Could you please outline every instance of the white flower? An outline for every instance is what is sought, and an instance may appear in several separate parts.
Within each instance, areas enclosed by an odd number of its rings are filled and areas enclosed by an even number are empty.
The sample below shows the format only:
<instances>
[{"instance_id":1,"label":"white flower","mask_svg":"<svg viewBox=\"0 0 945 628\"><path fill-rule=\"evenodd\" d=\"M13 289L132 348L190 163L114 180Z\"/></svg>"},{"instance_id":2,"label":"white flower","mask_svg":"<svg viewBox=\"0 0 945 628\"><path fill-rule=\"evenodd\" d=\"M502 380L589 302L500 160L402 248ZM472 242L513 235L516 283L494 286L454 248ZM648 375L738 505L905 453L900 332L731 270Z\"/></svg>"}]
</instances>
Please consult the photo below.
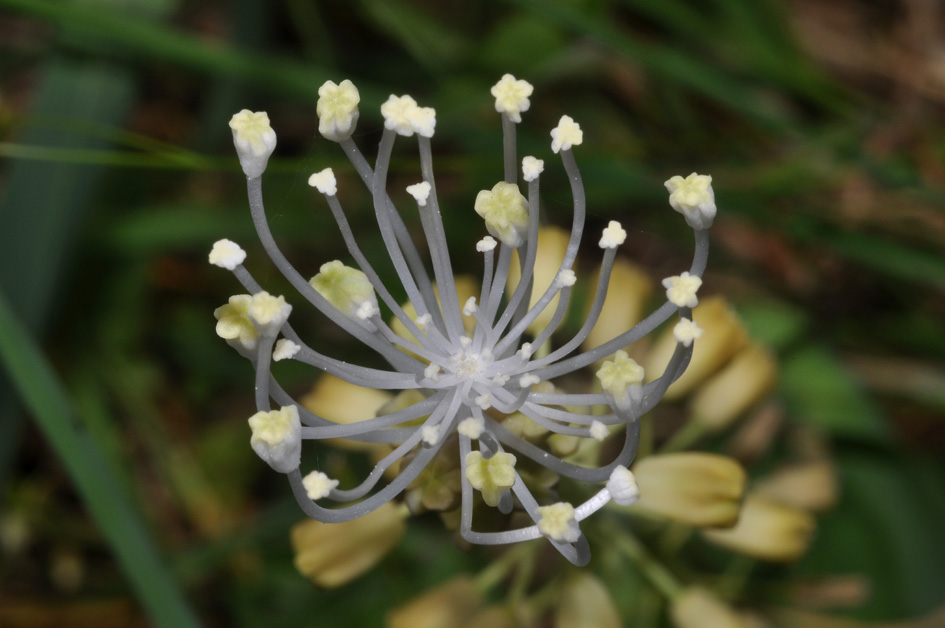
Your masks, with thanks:
<instances>
[{"instance_id":1,"label":"white flower","mask_svg":"<svg viewBox=\"0 0 945 628\"><path fill-rule=\"evenodd\" d=\"M537 512L540 517L538 521L538 528L541 533L554 541L572 543L576 542L580 539L581 533L575 518L575 510L573 506L565 501L550 505L537 508Z\"/></svg>"},{"instance_id":2,"label":"white flower","mask_svg":"<svg viewBox=\"0 0 945 628\"><path fill-rule=\"evenodd\" d=\"M474 401L479 408L483 410L488 410L491 406L491 397L489 393L484 393L484 394L477 396Z\"/></svg>"},{"instance_id":3,"label":"white flower","mask_svg":"<svg viewBox=\"0 0 945 628\"><path fill-rule=\"evenodd\" d=\"M640 490L633 473L623 466L617 466L612 472L608 481L606 487L614 502L619 505L628 505L632 504L638 500L640 496Z\"/></svg>"},{"instance_id":4,"label":"white flower","mask_svg":"<svg viewBox=\"0 0 945 628\"><path fill-rule=\"evenodd\" d=\"M523 177L525 181L530 182L536 179L543 172L544 166L544 161L531 156L525 156L522 161L522 165Z\"/></svg>"},{"instance_id":5,"label":"white flower","mask_svg":"<svg viewBox=\"0 0 945 628\"><path fill-rule=\"evenodd\" d=\"M301 346L290 340L285 338L277 340L273 354L273 361L280 361L292 358L294 356L301 350Z\"/></svg>"},{"instance_id":6,"label":"white flower","mask_svg":"<svg viewBox=\"0 0 945 628\"><path fill-rule=\"evenodd\" d=\"M424 371L424 377L435 382L439 380L439 374L441 370L440 366L434 363L432 363L426 367Z\"/></svg>"},{"instance_id":7,"label":"white flower","mask_svg":"<svg viewBox=\"0 0 945 628\"><path fill-rule=\"evenodd\" d=\"M551 131L551 135L553 139L551 147L554 153L558 153L561 150L570 150L573 146L580 145L583 141L583 133L579 125L570 117L564 114L559 121L558 126Z\"/></svg>"},{"instance_id":8,"label":"white flower","mask_svg":"<svg viewBox=\"0 0 945 628\"><path fill-rule=\"evenodd\" d=\"M435 109L428 107L421 107L417 106L407 110L406 116L414 132L423 137L430 138L434 135L436 123L436 114Z\"/></svg>"},{"instance_id":9,"label":"white flower","mask_svg":"<svg viewBox=\"0 0 945 628\"><path fill-rule=\"evenodd\" d=\"M440 426L438 425L432 426L424 425L421 430L422 440L427 444L431 446L436 445L440 436Z\"/></svg>"},{"instance_id":10,"label":"white flower","mask_svg":"<svg viewBox=\"0 0 945 628\"><path fill-rule=\"evenodd\" d=\"M419 183L408 186L406 190L409 194L415 198L419 206L423 207L426 206L431 190L431 186L429 182L424 181Z\"/></svg>"},{"instance_id":11,"label":"white flower","mask_svg":"<svg viewBox=\"0 0 945 628\"><path fill-rule=\"evenodd\" d=\"M717 210L715 202L714 191L711 185L712 177L708 175L700 175L696 173L692 173L685 178L677 175L672 177L663 184L670 193L669 202L672 208L684 216L689 226L695 229L706 229L711 226Z\"/></svg>"},{"instance_id":12,"label":"white flower","mask_svg":"<svg viewBox=\"0 0 945 628\"><path fill-rule=\"evenodd\" d=\"M476 247L477 251L482 253L494 250L497 244L496 240L490 236L484 236L481 240L477 242Z\"/></svg>"},{"instance_id":13,"label":"white flower","mask_svg":"<svg viewBox=\"0 0 945 628\"><path fill-rule=\"evenodd\" d=\"M283 296L274 296L265 291L261 291L253 296L248 309L248 317L260 334L264 336L276 335L286 321L293 307L286 303Z\"/></svg>"},{"instance_id":14,"label":"white flower","mask_svg":"<svg viewBox=\"0 0 945 628\"><path fill-rule=\"evenodd\" d=\"M470 296L467 300L464 305L462 311L465 316L471 316L477 312L478 308L475 296Z\"/></svg>"},{"instance_id":15,"label":"white flower","mask_svg":"<svg viewBox=\"0 0 945 628\"><path fill-rule=\"evenodd\" d=\"M522 388L526 388L537 384L541 381L539 377L533 374L529 373L524 375L519 378L519 386Z\"/></svg>"},{"instance_id":16,"label":"white flower","mask_svg":"<svg viewBox=\"0 0 945 628\"><path fill-rule=\"evenodd\" d=\"M327 80L318 90L319 97L316 109L319 120L319 132L327 139L338 142L350 138L355 129L359 116L358 106L360 101L359 93L355 85L349 80L345 79L339 85Z\"/></svg>"},{"instance_id":17,"label":"white flower","mask_svg":"<svg viewBox=\"0 0 945 628\"><path fill-rule=\"evenodd\" d=\"M598 420L593 420L590 426L589 431L590 436L599 441L603 441L610 434L605 424Z\"/></svg>"},{"instance_id":18,"label":"white flower","mask_svg":"<svg viewBox=\"0 0 945 628\"><path fill-rule=\"evenodd\" d=\"M276 146L277 140L266 112L253 112L245 109L232 116L229 125L232 131L234 144L243 170L247 177L252 178L259 177L265 170L269 159Z\"/></svg>"},{"instance_id":19,"label":"white flower","mask_svg":"<svg viewBox=\"0 0 945 628\"><path fill-rule=\"evenodd\" d=\"M387 129L396 131L399 135L410 136L414 134L415 130L411 120L411 116L415 115L414 110L418 108L416 101L411 97L407 95L399 97L391 94L388 99L381 107L381 113L385 120L384 124Z\"/></svg>"},{"instance_id":20,"label":"white flower","mask_svg":"<svg viewBox=\"0 0 945 628\"><path fill-rule=\"evenodd\" d=\"M674 326L673 334L677 342L682 344L687 347L691 346L694 340L700 338L704 331L697 323L692 320L683 318Z\"/></svg>"},{"instance_id":21,"label":"white flower","mask_svg":"<svg viewBox=\"0 0 945 628\"><path fill-rule=\"evenodd\" d=\"M257 412L247 421L252 431L251 446L256 453L275 470L282 473L289 473L299 467L301 454L301 426L297 406L292 405L283 407L279 410Z\"/></svg>"},{"instance_id":22,"label":"white flower","mask_svg":"<svg viewBox=\"0 0 945 628\"><path fill-rule=\"evenodd\" d=\"M307 495L311 500L315 501L329 496L330 492L339 485L339 480L329 478L327 475L319 471L313 471L302 478L302 483Z\"/></svg>"},{"instance_id":23,"label":"white flower","mask_svg":"<svg viewBox=\"0 0 945 628\"><path fill-rule=\"evenodd\" d=\"M618 221L610 221L608 225L603 231L599 244L600 248L615 248L624 243L627 234Z\"/></svg>"},{"instance_id":24,"label":"white flower","mask_svg":"<svg viewBox=\"0 0 945 628\"><path fill-rule=\"evenodd\" d=\"M479 192L474 204L474 209L485 221L489 233L500 240L506 245L515 248L521 245L524 241L529 222L528 215L528 203L515 184L504 182L499 182L490 190L483 190Z\"/></svg>"},{"instance_id":25,"label":"white flower","mask_svg":"<svg viewBox=\"0 0 945 628\"><path fill-rule=\"evenodd\" d=\"M570 287L574 285L576 281L576 275L573 270L565 269L560 271L555 280L556 285L560 287Z\"/></svg>"},{"instance_id":26,"label":"white flower","mask_svg":"<svg viewBox=\"0 0 945 628\"><path fill-rule=\"evenodd\" d=\"M327 196L335 196L337 193L337 182L333 170L329 167L311 175L308 180L308 185L315 188L321 193Z\"/></svg>"},{"instance_id":27,"label":"white flower","mask_svg":"<svg viewBox=\"0 0 945 628\"><path fill-rule=\"evenodd\" d=\"M246 252L237 244L227 239L222 239L215 242L209 255L209 262L214 265L232 271L246 259Z\"/></svg>"},{"instance_id":28,"label":"white flower","mask_svg":"<svg viewBox=\"0 0 945 628\"><path fill-rule=\"evenodd\" d=\"M533 86L524 80L516 79L512 74L505 74L491 89L492 95L496 98L495 107L497 112L507 114L511 120L517 123L521 121L521 112L528 111L530 104L529 97L533 92Z\"/></svg>"},{"instance_id":29,"label":"white flower","mask_svg":"<svg viewBox=\"0 0 945 628\"><path fill-rule=\"evenodd\" d=\"M692 275L688 272L684 272L679 275L666 278L661 282L666 289L667 299L678 307L695 307L698 303L697 291L702 286L702 281L700 277Z\"/></svg>"},{"instance_id":30,"label":"white flower","mask_svg":"<svg viewBox=\"0 0 945 628\"><path fill-rule=\"evenodd\" d=\"M469 417L460 422L457 428L458 433L473 439L478 439L484 430L484 423L483 419L476 417Z\"/></svg>"},{"instance_id":31,"label":"white flower","mask_svg":"<svg viewBox=\"0 0 945 628\"><path fill-rule=\"evenodd\" d=\"M614 404L620 409L626 410L633 403L639 403L642 399L642 384L645 372L643 368L623 350L615 352L613 360L605 360L596 374L601 383L602 389L614 399Z\"/></svg>"}]
</instances>

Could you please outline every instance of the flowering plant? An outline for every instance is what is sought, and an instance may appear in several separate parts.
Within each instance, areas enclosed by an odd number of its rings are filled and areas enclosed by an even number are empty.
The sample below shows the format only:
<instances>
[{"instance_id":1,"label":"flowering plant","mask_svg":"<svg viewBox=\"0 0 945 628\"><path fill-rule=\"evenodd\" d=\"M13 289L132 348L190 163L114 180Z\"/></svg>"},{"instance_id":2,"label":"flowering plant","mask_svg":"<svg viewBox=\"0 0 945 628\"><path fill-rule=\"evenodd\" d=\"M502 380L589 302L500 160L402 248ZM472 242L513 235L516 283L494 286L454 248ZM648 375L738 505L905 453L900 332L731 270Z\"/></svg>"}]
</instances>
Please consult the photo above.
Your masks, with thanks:
<instances>
[{"instance_id":1,"label":"flowering plant","mask_svg":"<svg viewBox=\"0 0 945 628\"><path fill-rule=\"evenodd\" d=\"M261 177L277 142L266 113L240 112L230 121L234 142L247 182L250 209L258 235L272 262L310 304L385 360L390 368L363 367L319 353L300 338L288 321L292 308L283 297L267 294L244 267L245 252L229 239L215 243L209 261L233 272L249 294L238 295L216 310L217 333L255 366L257 414L250 418L252 448L274 469L286 474L301 509L312 518L330 523L362 518L404 492L456 436L461 467L461 536L474 544L506 544L545 536L572 564L587 564L591 552L578 524L610 501L626 505L640 497L630 465L637 451L641 416L652 408L686 369L699 328L691 319L708 254L708 234L716 210L710 177L696 174L667 180L671 207L683 214L695 235L695 255L689 269L664 280L668 300L640 323L597 346L578 353L600 317L617 251L627 234L617 221L611 221L597 242L603 257L589 312L575 336L553 349L549 340L562 321L576 280L574 265L585 228L586 194L572 149L584 142L580 125L566 115L551 132L553 152L559 154L573 194L573 220L564 255L549 285L534 299L539 226L539 181L545 162L530 155L520 161L526 196L519 187L516 129L534 88L507 74L492 89L504 128L504 180L477 195L472 208L483 218L487 233L476 245L484 266L479 295L460 302L436 192L430 140L436 127L436 112L407 96L391 96L381 107L385 127L373 169L351 138L358 119L360 96L351 81L326 82L318 92L319 133L340 145L372 196L376 220L389 258L410 304L399 305L361 250L338 199L336 178L330 168L312 175L308 183L324 195L356 267L330 260L309 281L288 262L271 235L265 216ZM371 419L341 425L307 410L281 387L270 372L271 360L297 360L353 384L386 390L416 391L415 402ZM321 471L301 472L301 441L342 438L392 446L361 484L345 488ZM433 269L431 278L387 189L388 169L396 136L417 136L423 180L406 188L416 202ZM591 468L560 457L547 444L510 430L504 419L521 415L548 433L597 442L621 432L623 444L611 462ZM566 478L605 485L583 503L541 502L521 472L521 456ZM661 374L646 373L623 349L677 314L674 354ZM512 530L478 531L472 525L477 491L485 504L507 514L520 508L532 523ZM600 392L565 393L553 384L561 377L597 363ZM516 287L503 296L517 251L519 278ZM381 303L394 316L390 324L382 317ZM324 500L346 504L336 508L324 506ZM546 324L541 317L546 308L553 311Z\"/></svg>"}]
</instances>

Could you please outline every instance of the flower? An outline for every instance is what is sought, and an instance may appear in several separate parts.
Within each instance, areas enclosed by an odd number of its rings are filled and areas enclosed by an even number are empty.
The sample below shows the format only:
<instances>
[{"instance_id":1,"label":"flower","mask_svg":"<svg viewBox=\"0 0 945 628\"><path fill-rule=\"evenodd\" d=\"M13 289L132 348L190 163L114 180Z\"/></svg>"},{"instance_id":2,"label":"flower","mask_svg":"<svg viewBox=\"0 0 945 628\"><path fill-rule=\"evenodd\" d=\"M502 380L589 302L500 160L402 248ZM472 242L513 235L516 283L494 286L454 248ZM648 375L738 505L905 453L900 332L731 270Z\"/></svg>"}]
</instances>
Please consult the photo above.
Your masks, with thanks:
<instances>
[{"instance_id":1,"label":"flower","mask_svg":"<svg viewBox=\"0 0 945 628\"><path fill-rule=\"evenodd\" d=\"M253 112L245 109L232 116L229 125L232 131L234 144L243 170L248 178L257 178L265 171L268 160L275 148L277 140L266 112Z\"/></svg>"},{"instance_id":2,"label":"flower","mask_svg":"<svg viewBox=\"0 0 945 628\"><path fill-rule=\"evenodd\" d=\"M245 260L246 254L244 250L235 243L226 239L221 239L214 244L209 256L209 262L214 265L232 271Z\"/></svg>"},{"instance_id":3,"label":"flower","mask_svg":"<svg viewBox=\"0 0 945 628\"><path fill-rule=\"evenodd\" d=\"M736 525L730 529L702 530L703 535L708 541L744 555L771 562L791 562L801 557L807 550L812 540L816 524L814 517L809 513L757 494L752 494L745 499Z\"/></svg>"},{"instance_id":4,"label":"flower","mask_svg":"<svg viewBox=\"0 0 945 628\"><path fill-rule=\"evenodd\" d=\"M671 619L676 628L748 628L737 613L716 596L707 590L699 587L689 587L673 599L670 610Z\"/></svg>"},{"instance_id":5,"label":"flower","mask_svg":"<svg viewBox=\"0 0 945 628\"><path fill-rule=\"evenodd\" d=\"M525 80L516 79L512 74L505 74L491 89L492 95L496 97L495 106L497 112L506 114L513 122L517 123L521 122L521 112L528 111L530 104L529 97L533 92L533 86Z\"/></svg>"},{"instance_id":6,"label":"flower","mask_svg":"<svg viewBox=\"0 0 945 628\"><path fill-rule=\"evenodd\" d=\"M391 500L402 495L413 510L455 508L460 535L470 543L502 544L546 537L572 564L587 564L591 552L578 524L611 501L625 505L646 497L646 473L629 472L639 439L640 417L661 400L670 384L684 375L693 345L673 337L671 355L662 366L645 370L622 350L674 316L689 316L688 307L673 302L692 301L706 264L709 236L698 228L692 265L674 279L669 300L635 326L620 309L625 299L607 300L608 288L627 273L616 255L627 234L616 220L589 240L601 262L596 284L584 289L575 270L586 219L586 195L572 148L584 142L581 127L566 115L552 132L552 150L559 154L574 200L572 231L539 227L539 197L544 161L530 156L520 162L526 190L517 184L516 124L503 123L505 180L479 193L470 207L485 221L475 246L484 267L482 281L455 275L432 171L430 140L436 126L435 110L419 106L411 96L391 96L381 107L385 127L374 166L370 167L351 137L359 104L353 84L323 84L318 107L320 133L340 143L372 198L382 243L391 264L379 273L364 254L337 196L337 182L331 168L312 175L310 182L324 197L352 261L328 260L309 281L283 256L268 227L260 177L265 161L246 179L250 211L264 249L287 280L327 321L373 350L386 366L364 366L312 349L287 320L292 309L283 297L267 294L242 263L235 244L212 255L240 281L247 292L217 311L218 332L253 364L258 412L253 417L253 449L276 470L285 473L302 512L321 522L351 526L390 508ZM386 192L395 141L416 135L423 181L408 188L419 209L433 273L431 278L393 199ZM299 451L303 440L327 441L369 451L376 466L361 482L332 479L317 469L302 476ZM323 372L314 392L299 403L283 388L270 370L273 360L294 360ZM492 89L504 120L517 122L530 104L531 85L507 75ZM241 159L258 144L267 149L268 119L253 117L233 127ZM568 310L572 290L582 290L591 306L570 339L552 341ZM597 485L599 490L582 503L557 502L552 487L559 477ZM555 384L596 363L602 391L574 394ZM474 529L474 510L493 507L512 521L526 517L520 527L487 531ZM335 548L325 548L305 562L336 561ZM602 441L615 444L613 458L597 464ZM634 290L633 317L641 316L642 291ZM401 285L389 290L380 277L395 276ZM393 295L406 293L408 301L400 304ZM392 314L389 321L380 317L380 307Z\"/></svg>"},{"instance_id":7,"label":"flower","mask_svg":"<svg viewBox=\"0 0 945 628\"><path fill-rule=\"evenodd\" d=\"M360 96L358 90L351 81L346 79L337 84L329 80L324 83L318 90L319 97L316 109L319 120L319 132L327 139L337 142L350 138L355 129L359 116L359 108Z\"/></svg>"},{"instance_id":8,"label":"flower","mask_svg":"<svg viewBox=\"0 0 945 628\"><path fill-rule=\"evenodd\" d=\"M693 173L685 178L678 176L674 176L665 182L666 189L671 193L669 200L671 207L684 216L689 226L695 229L706 229L710 227L716 214L716 209L714 192L711 186L712 180L711 176Z\"/></svg>"},{"instance_id":9,"label":"flower","mask_svg":"<svg viewBox=\"0 0 945 628\"><path fill-rule=\"evenodd\" d=\"M696 294L702 283L701 277L691 276L687 271L678 276L674 276L664 279L662 283L666 289L667 299L676 306L682 308L690 308L694 307L699 303Z\"/></svg>"}]
</instances>

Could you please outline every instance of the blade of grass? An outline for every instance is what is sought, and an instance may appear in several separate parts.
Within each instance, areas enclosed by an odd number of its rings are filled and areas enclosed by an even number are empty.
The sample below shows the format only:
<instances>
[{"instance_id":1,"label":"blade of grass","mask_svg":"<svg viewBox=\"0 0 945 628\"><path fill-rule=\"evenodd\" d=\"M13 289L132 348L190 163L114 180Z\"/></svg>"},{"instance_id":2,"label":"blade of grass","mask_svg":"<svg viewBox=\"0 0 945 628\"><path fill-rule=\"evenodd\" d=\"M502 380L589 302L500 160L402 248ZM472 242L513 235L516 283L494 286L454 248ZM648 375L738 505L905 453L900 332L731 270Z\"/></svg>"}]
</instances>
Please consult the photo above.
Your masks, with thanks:
<instances>
[{"instance_id":1,"label":"blade of grass","mask_svg":"<svg viewBox=\"0 0 945 628\"><path fill-rule=\"evenodd\" d=\"M5 297L0 294L0 357L23 402L30 411L68 471L86 505L114 552L133 589L155 625L168 628L197 628L200 623L161 558L156 545L139 513L135 510L97 444L79 424L60 381L27 331L13 313Z\"/></svg>"}]
</instances>

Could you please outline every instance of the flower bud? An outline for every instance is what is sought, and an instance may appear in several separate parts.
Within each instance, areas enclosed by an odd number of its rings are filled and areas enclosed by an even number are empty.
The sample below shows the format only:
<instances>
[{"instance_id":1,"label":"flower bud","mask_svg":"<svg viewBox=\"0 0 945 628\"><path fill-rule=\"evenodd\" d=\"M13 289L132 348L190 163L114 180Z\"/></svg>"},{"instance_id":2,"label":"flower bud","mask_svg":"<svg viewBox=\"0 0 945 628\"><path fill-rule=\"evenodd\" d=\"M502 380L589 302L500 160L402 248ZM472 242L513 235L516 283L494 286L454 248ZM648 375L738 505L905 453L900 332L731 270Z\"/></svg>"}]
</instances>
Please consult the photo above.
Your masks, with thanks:
<instances>
[{"instance_id":1,"label":"flower bud","mask_svg":"<svg viewBox=\"0 0 945 628\"><path fill-rule=\"evenodd\" d=\"M516 462L516 456L507 452L498 452L488 459L484 459L480 451L471 451L465 458L465 474L472 487L480 491L486 504L493 507L497 506L502 495L513 486L515 479L514 467Z\"/></svg>"},{"instance_id":2,"label":"flower bud","mask_svg":"<svg viewBox=\"0 0 945 628\"><path fill-rule=\"evenodd\" d=\"M670 608L670 614L673 624L677 628L746 628L746 625L735 611L714 595L707 590L697 587L689 587L673 599Z\"/></svg>"},{"instance_id":3,"label":"flower bud","mask_svg":"<svg viewBox=\"0 0 945 628\"><path fill-rule=\"evenodd\" d=\"M807 463L784 467L758 482L754 488L754 492L789 506L810 512L821 512L830 508L835 504L838 494L838 482L835 469L829 461L813 461Z\"/></svg>"},{"instance_id":4,"label":"flower bud","mask_svg":"<svg viewBox=\"0 0 945 628\"><path fill-rule=\"evenodd\" d=\"M649 276L638 267L618 257L615 261L607 287L606 297L599 318L582 344L586 351L607 342L628 330L642 320L644 309L653 291L653 283Z\"/></svg>"},{"instance_id":5,"label":"flower bud","mask_svg":"<svg viewBox=\"0 0 945 628\"><path fill-rule=\"evenodd\" d=\"M553 140L551 146L553 152L558 153L562 150L570 150L573 146L580 145L583 141L583 132L579 124L574 121L570 116L565 115L560 118L558 125L550 132Z\"/></svg>"},{"instance_id":6,"label":"flower bud","mask_svg":"<svg viewBox=\"0 0 945 628\"><path fill-rule=\"evenodd\" d=\"M496 98L495 107L497 112L504 113L514 122L521 122L521 113L528 110L530 105L529 99L533 91L533 86L525 80L517 79L512 74L505 74L496 85L491 88L492 95Z\"/></svg>"},{"instance_id":7,"label":"flower bud","mask_svg":"<svg viewBox=\"0 0 945 628\"><path fill-rule=\"evenodd\" d=\"M252 299L251 295L244 294L231 296L226 304L214 310L214 316L217 320L216 331L217 335L239 351L248 353L254 351L257 346L259 334L251 322L248 315Z\"/></svg>"},{"instance_id":8,"label":"flower bud","mask_svg":"<svg viewBox=\"0 0 945 628\"><path fill-rule=\"evenodd\" d=\"M685 452L649 456L635 463L632 470L640 491L640 499L630 508L641 508L670 519L694 526L731 526L738 520L740 503L743 495L746 478L744 470L735 460L715 454Z\"/></svg>"},{"instance_id":9,"label":"flower bud","mask_svg":"<svg viewBox=\"0 0 945 628\"><path fill-rule=\"evenodd\" d=\"M568 232L558 227L546 227L539 229L535 262L534 266L532 291L529 300L529 308L533 307L557 277L559 269L566 253L569 236ZM529 327L529 331L535 335L548 326L557 307L560 295L555 295ZM517 250L513 255L506 286L506 294L511 295L517 287L521 278L520 261Z\"/></svg>"},{"instance_id":10,"label":"flower bud","mask_svg":"<svg viewBox=\"0 0 945 628\"><path fill-rule=\"evenodd\" d=\"M457 576L401 606L394 609L387 614L386 621L387 628L461 628L482 605L481 595L473 579L467 576Z\"/></svg>"},{"instance_id":11,"label":"flower bud","mask_svg":"<svg viewBox=\"0 0 945 628\"><path fill-rule=\"evenodd\" d=\"M747 333L741 321L723 298L716 297L704 299L701 305L693 309L693 319L704 331L700 339L693 344L692 358L688 367L681 377L670 386L665 395L666 400L679 398L717 370L745 345L747 338ZM676 341L672 328L668 328L657 340L647 355L644 365L650 380L662 375L676 347Z\"/></svg>"},{"instance_id":12,"label":"flower bud","mask_svg":"<svg viewBox=\"0 0 945 628\"><path fill-rule=\"evenodd\" d=\"M292 306L287 304L283 296L273 296L264 290L253 295L247 314L254 327L261 335L269 337L278 334L291 312Z\"/></svg>"},{"instance_id":13,"label":"flower bud","mask_svg":"<svg viewBox=\"0 0 945 628\"><path fill-rule=\"evenodd\" d=\"M319 132L327 139L337 142L350 138L355 129L359 116L359 109L360 95L355 85L350 80L346 79L337 84L331 81L326 81L318 90L319 97L316 109L319 120Z\"/></svg>"},{"instance_id":14,"label":"flower bud","mask_svg":"<svg viewBox=\"0 0 945 628\"><path fill-rule=\"evenodd\" d=\"M623 625L616 607L608 590L598 578L589 572L581 571L568 578L559 592L554 622L555 628L619 628Z\"/></svg>"},{"instance_id":15,"label":"flower bud","mask_svg":"<svg viewBox=\"0 0 945 628\"><path fill-rule=\"evenodd\" d=\"M490 234L501 241L506 245L516 248L524 243L529 224L528 203L516 184L505 182L499 182L490 190L483 190L478 193L474 203L474 208L477 214L485 220L486 227Z\"/></svg>"},{"instance_id":16,"label":"flower bud","mask_svg":"<svg viewBox=\"0 0 945 628\"><path fill-rule=\"evenodd\" d=\"M251 448L273 469L282 473L289 473L299 467L301 455L301 426L297 406L283 406L280 410L258 412L247 420L252 431Z\"/></svg>"},{"instance_id":17,"label":"flower bud","mask_svg":"<svg viewBox=\"0 0 945 628\"><path fill-rule=\"evenodd\" d=\"M782 504L763 496L754 494L748 496L744 502L737 524L732 528L724 530L703 530L706 540L738 553L759 559L774 562L791 562L801 557L809 547L815 528L815 518L807 512Z\"/></svg>"},{"instance_id":18,"label":"flower bud","mask_svg":"<svg viewBox=\"0 0 945 628\"><path fill-rule=\"evenodd\" d=\"M688 225L694 229L708 229L712 225L717 210L711 176L692 173L684 178L678 175L672 177L663 184L670 193L669 202L672 208L684 216Z\"/></svg>"},{"instance_id":19,"label":"flower bud","mask_svg":"<svg viewBox=\"0 0 945 628\"><path fill-rule=\"evenodd\" d=\"M399 542L406 530L402 515L393 503L385 503L378 509L362 517L347 522L330 524L312 520L300 522L291 529L290 537L295 555L295 565L299 572L321 587L332 588L340 586L358 577L371 569Z\"/></svg>"},{"instance_id":20,"label":"flower bud","mask_svg":"<svg viewBox=\"0 0 945 628\"><path fill-rule=\"evenodd\" d=\"M251 178L260 177L265 170L269 159L276 146L276 135L272 129L266 112L253 112L245 109L233 115L229 123L233 136L234 144L243 170L247 177Z\"/></svg>"},{"instance_id":21,"label":"flower bud","mask_svg":"<svg viewBox=\"0 0 945 628\"><path fill-rule=\"evenodd\" d=\"M710 431L719 431L723 429L754 404L774 386L778 370L776 359L770 351L758 344L751 344L733 357L731 361L705 383L694 395L690 405L692 418Z\"/></svg>"},{"instance_id":22,"label":"flower bud","mask_svg":"<svg viewBox=\"0 0 945 628\"><path fill-rule=\"evenodd\" d=\"M374 289L367 276L359 269L347 266L337 259L321 265L319 272L309 280L310 285L323 297L344 314L348 316L363 319L369 318L378 312L378 304Z\"/></svg>"}]
</instances>

